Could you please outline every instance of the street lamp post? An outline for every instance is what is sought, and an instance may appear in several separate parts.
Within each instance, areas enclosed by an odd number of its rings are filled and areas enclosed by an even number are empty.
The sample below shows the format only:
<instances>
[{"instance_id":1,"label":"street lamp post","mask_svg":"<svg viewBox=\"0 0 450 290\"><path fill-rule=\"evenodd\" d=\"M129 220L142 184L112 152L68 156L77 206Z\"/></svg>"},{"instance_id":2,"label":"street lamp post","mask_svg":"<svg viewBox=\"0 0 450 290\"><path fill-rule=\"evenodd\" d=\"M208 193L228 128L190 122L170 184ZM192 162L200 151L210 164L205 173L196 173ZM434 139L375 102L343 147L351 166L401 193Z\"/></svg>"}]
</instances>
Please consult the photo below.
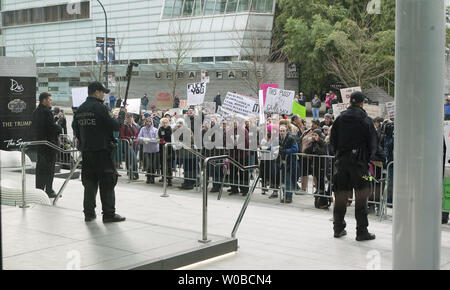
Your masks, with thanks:
<instances>
[{"instance_id":1,"label":"street lamp post","mask_svg":"<svg viewBox=\"0 0 450 290\"><path fill-rule=\"evenodd\" d=\"M108 29L107 14L105 9L102 3L98 0L97 1L103 9L105 17L105 30L104 49L104 54L103 52L104 57L104 61L106 66L105 71L105 87L108 88L108 52L107 45L108 33Z\"/></svg>"}]
</instances>

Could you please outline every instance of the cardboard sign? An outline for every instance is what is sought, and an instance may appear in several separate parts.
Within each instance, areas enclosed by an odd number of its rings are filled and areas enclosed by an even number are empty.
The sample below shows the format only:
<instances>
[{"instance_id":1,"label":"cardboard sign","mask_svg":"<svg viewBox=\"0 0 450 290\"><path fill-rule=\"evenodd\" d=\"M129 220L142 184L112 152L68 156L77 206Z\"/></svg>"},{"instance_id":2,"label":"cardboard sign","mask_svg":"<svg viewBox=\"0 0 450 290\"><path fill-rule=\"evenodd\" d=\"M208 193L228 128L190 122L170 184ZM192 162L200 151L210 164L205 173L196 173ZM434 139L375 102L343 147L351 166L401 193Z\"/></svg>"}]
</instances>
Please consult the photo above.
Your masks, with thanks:
<instances>
[{"instance_id":1,"label":"cardboard sign","mask_svg":"<svg viewBox=\"0 0 450 290\"><path fill-rule=\"evenodd\" d=\"M72 88L72 106L74 107L78 107L87 99L88 95L88 88L86 87L82 87L84 88Z\"/></svg>"},{"instance_id":2,"label":"cardboard sign","mask_svg":"<svg viewBox=\"0 0 450 290\"><path fill-rule=\"evenodd\" d=\"M238 94L228 92L222 105L222 109L236 114L240 114L244 116L249 116L251 115L258 116L259 111L259 107L258 100L254 98L248 97Z\"/></svg>"},{"instance_id":3,"label":"cardboard sign","mask_svg":"<svg viewBox=\"0 0 450 290\"><path fill-rule=\"evenodd\" d=\"M265 105L266 99L267 89L270 87L275 88L279 88L278 84L260 84L260 88L263 92L263 100Z\"/></svg>"},{"instance_id":4,"label":"cardboard sign","mask_svg":"<svg viewBox=\"0 0 450 290\"><path fill-rule=\"evenodd\" d=\"M343 103L349 104L350 102L350 97L353 92L358 91L362 91L361 88L362 87L350 87L352 88L348 88L342 89L340 90Z\"/></svg>"},{"instance_id":5,"label":"cardboard sign","mask_svg":"<svg viewBox=\"0 0 450 290\"><path fill-rule=\"evenodd\" d=\"M187 84L187 100L188 106L195 105L199 105L203 103L206 92L206 83L202 82L198 83L193 83Z\"/></svg>"},{"instance_id":6,"label":"cardboard sign","mask_svg":"<svg viewBox=\"0 0 450 290\"><path fill-rule=\"evenodd\" d=\"M285 90L269 87L267 91L265 106L265 111L278 114L284 114L288 115L292 114L292 110L295 93L294 91Z\"/></svg>"}]
</instances>

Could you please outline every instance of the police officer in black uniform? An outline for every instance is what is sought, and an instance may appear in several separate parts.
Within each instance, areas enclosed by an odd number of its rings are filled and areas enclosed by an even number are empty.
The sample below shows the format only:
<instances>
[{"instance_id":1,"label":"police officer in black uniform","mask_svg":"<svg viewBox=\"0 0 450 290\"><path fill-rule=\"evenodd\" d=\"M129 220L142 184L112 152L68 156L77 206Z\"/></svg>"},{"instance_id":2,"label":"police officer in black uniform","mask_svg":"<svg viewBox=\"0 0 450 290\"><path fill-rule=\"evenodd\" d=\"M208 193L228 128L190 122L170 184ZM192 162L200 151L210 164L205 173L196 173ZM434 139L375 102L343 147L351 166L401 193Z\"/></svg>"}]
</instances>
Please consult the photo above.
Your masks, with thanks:
<instances>
[{"instance_id":1,"label":"police officer in black uniform","mask_svg":"<svg viewBox=\"0 0 450 290\"><path fill-rule=\"evenodd\" d=\"M350 107L341 113L334 123L331 130L330 142L334 148L336 153L336 170L333 180L335 195L335 203L333 215L334 219L334 237L338 238L346 235L344 218L346 213L346 205L347 199L355 189L355 216L357 223L357 230L356 241L372 240L375 239L375 235L368 232L368 217L367 201L370 194L370 189L369 164L375 154L377 147L377 137L375 128L372 119L368 116L363 107L365 97L362 92L352 92L350 99Z\"/></svg>"},{"instance_id":2,"label":"police officer in black uniform","mask_svg":"<svg viewBox=\"0 0 450 290\"><path fill-rule=\"evenodd\" d=\"M120 122L116 121L109 115L108 108L103 104L104 94L110 92L99 82L95 82L88 85L88 96L86 100L78 109L74 117L73 127L75 135L79 142L79 149L82 153L82 181L84 188L84 207L85 221L88 222L95 219L96 196L98 188L100 188L100 195L102 204L103 218L104 223L125 221L125 218L115 213L115 195L114 188L117 182L118 175L115 166L113 154L116 146L112 131L118 131L120 127ZM123 120L125 112L121 111L118 118Z\"/></svg>"}]
</instances>

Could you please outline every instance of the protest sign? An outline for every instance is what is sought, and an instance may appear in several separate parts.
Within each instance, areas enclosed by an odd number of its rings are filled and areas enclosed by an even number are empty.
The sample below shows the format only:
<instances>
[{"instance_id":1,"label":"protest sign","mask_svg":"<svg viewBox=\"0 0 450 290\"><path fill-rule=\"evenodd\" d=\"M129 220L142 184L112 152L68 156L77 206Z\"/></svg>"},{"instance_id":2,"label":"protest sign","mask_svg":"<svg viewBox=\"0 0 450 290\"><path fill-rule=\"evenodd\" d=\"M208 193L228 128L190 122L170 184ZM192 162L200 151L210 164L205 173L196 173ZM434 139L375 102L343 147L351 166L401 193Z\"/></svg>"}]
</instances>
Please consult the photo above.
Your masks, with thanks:
<instances>
[{"instance_id":1,"label":"protest sign","mask_svg":"<svg viewBox=\"0 0 450 290\"><path fill-rule=\"evenodd\" d=\"M252 115L258 116L259 111L259 107L258 100L254 98L248 97L241 95L228 92L222 105L222 109L223 109L232 113L239 114L246 116Z\"/></svg>"},{"instance_id":2,"label":"protest sign","mask_svg":"<svg viewBox=\"0 0 450 290\"><path fill-rule=\"evenodd\" d=\"M353 92L358 91L362 91L361 88L362 87L350 87L352 88L348 88L342 89L340 90L343 103L349 104L350 102L350 97Z\"/></svg>"},{"instance_id":3,"label":"protest sign","mask_svg":"<svg viewBox=\"0 0 450 290\"><path fill-rule=\"evenodd\" d=\"M395 102L387 102L389 103L385 103L386 109L386 117L392 120L394 120L395 116Z\"/></svg>"},{"instance_id":4,"label":"protest sign","mask_svg":"<svg viewBox=\"0 0 450 290\"><path fill-rule=\"evenodd\" d=\"M259 90L259 107L262 108L264 108L264 103L263 90ZM264 111L265 110L261 109L260 110L259 114L260 124L264 124L265 120Z\"/></svg>"},{"instance_id":5,"label":"protest sign","mask_svg":"<svg viewBox=\"0 0 450 290\"><path fill-rule=\"evenodd\" d=\"M78 107L87 99L88 95L88 89L87 87L83 87L81 88L72 88L72 106L74 107Z\"/></svg>"},{"instance_id":6,"label":"protest sign","mask_svg":"<svg viewBox=\"0 0 450 290\"><path fill-rule=\"evenodd\" d=\"M367 113L367 115L373 119L373 118L380 117L381 115L381 107L380 107L376 105L372 105L364 104L363 110L364 109Z\"/></svg>"},{"instance_id":7,"label":"protest sign","mask_svg":"<svg viewBox=\"0 0 450 290\"><path fill-rule=\"evenodd\" d=\"M127 112L139 115L140 113L140 99L128 99L127 102Z\"/></svg>"},{"instance_id":8,"label":"protest sign","mask_svg":"<svg viewBox=\"0 0 450 290\"><path fill-rule=\"evenodd\" d=\"M270 87L275 88L279 88L278 84L260 84L260 88L263 92L263 100L265 105L266 99L267 89Z\"/></svg>"},{"instance_id":9,"label":"protest sign","mask_svg":"<svg viewBox=\"0 0 450 290\"><path fill-rule=\"evenodd\" d=\"M292 112L293 103L295 92L293 91L285 90L269 87L268 86L265 104L265 111L273 113L290 115Z\"/></svg>"},{"instance_id":10,"label":"protest sign","mask_svg":"<svg viewBox=\"0 0 450 290\"><path fill-rule=\"evenodd\" d=\"M344 103L337 103L339 104L334 104L332 105L333 113L335 119L339 116L342 111L346 110L349 105L350 104Z\"/></svg>"},{"instance_id":11,"label":"protest sign","mask_svg":"<svg viewBox=\"0 0 450 290\"><path fill-rule=\"evenodd\" d=\"M198 83L193 83L187 84L187 100L188 106L195 105L199 105L203 103L206 92L206 83L202 82Z\"/></svg>"},{"instance_id":12,"label":"protest sign","mask_svg":"<svg viewBox=\"0 0 450 290\"><path fill-rule=\"evenodd\" d=\"M306 107L301 105L295 101L294 100L292 110L292 114L298 114L301 118L305 119L306 117Z\"/></svg>"}]
</instances>

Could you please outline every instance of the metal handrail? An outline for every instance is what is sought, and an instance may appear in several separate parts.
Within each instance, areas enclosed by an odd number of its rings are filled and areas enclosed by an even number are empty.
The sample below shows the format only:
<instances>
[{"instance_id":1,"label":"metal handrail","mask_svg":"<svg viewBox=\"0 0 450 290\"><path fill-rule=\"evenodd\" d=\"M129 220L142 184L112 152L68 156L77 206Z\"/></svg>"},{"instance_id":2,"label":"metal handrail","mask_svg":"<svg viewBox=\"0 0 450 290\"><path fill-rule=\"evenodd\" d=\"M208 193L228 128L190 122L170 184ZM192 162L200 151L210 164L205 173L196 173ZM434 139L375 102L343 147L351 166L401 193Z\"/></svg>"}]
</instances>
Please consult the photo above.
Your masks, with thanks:
<instances>
[{"instance_id":1,"label":"metal handrail","mask_svg":"<svg viewBox=\"0 0 450 290\"><path fill-rule=\"evenodd\" d=\"M48 141L47 141L41 140L43 141L38 141L24 142L20 144L22 172L22 203L21 207L24 208L28 207L25 201L26 181L25 158L25 151L26 147L33 146L44 145L49 147L62 153L71 153L78 152L78 150L77 149L65 150L54 144ZM75 167L73 168L76 168L81 160L81 158L79 158ZM58 196L61 196L62 192L62 187L58 193ZM73 172L70 173L69 178L72 176ZM63 185L64 188L67 183L66 181ZM54 204L55 206L55 201Z\"/></svg>"},{"instance_id":2,"label":"metal handrail","mask_svg":"<svg viewBox=\"0 0 450 290\"><path fill-rule=\"evenodd\" d=\"M207 168L209 163L217 159L227 159L238 168L242 171L256 168L260 167L257 165L253 165L245 166L240 163L234 159L227 155L222 155L218 156L208 157L203 161L203 195L202 224L202 239L198 242L207 243L211 241L207 239L207 208L208 200L207 195L208 191L207 187L208 183L208 172ZM259 179L259 174L258 174L247 194L247 197L242 208L234 227L232 233L232 237L234 238L241 221L248 205L252 194L254 190Z\"/></svg>"}]
</instances>

